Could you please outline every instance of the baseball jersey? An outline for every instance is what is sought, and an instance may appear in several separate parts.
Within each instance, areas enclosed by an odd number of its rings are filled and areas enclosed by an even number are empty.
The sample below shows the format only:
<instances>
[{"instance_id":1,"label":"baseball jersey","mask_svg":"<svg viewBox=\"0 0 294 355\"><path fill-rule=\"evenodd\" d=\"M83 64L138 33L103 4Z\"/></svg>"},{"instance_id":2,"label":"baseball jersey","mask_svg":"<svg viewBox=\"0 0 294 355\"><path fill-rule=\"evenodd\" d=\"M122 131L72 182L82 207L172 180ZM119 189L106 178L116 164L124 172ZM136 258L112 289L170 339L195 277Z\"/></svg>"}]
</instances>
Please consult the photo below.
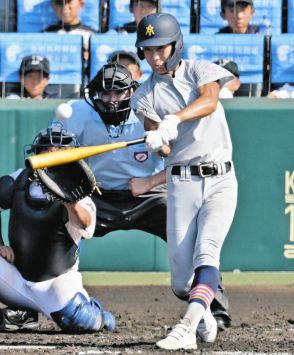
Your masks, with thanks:
<instances>
[{"instance_id":1,"label":"baseball jersey","mask_svg":"<svg viewBox=\"0 0 294 355\"><path fill-rule=\"evenodd\" d=\"M124 190L128 189L129 180L134 177L146 177L160 172L164 167L163 159L156 154L148 151L144 143L111 151L88 158L87 161L91 168L95 176L97 183L104 189ZM126 122L122 134L117 138L113 138L109 137L106 127L98 113L83 100L71 102L73 113L69 120L63 122L64 128L76 134L81 145L85 146L106 144L136 139L144 136L144 127L132 111L129 118Z\"/></svg>"},{"instance_id":2,"label":"baseball jersey","mask_svg":"<svg viewBox=\"0 0 294 355\"><path fill-rule=\"evenodd\" d=\"M259 33L260 30L258 25L248 25L247 29L245 33L246 34L254 34ZM222 28L215 34L223 34L234 33L233 29L229 26L227 26Z\"/></svg>"},{"instance_id":3,"label":"baseball jersey","mask_svg":"<svg viewBox=\"0 0 294 355\"><path fill-rule=\"evenodd\" d=\"M97 33L97 31L86 25L79 23L75 25L70 25L64 24L61 22L58 23L50 26L46 28L43 32L53 32L57 33L62 34L82 35L83 39L83 45L85 50L89 50L89 40L91 35Z\"/></svg>"},{"instance_id":4,"label":"baseball jersey","mask_svg":"<svg viewBox=\"0 0 294 355\"><path fill-rule=\"evenodd\" d=\"M195 61L183 60L175 73L175 76L152 73L148 80L140 86L132 97L131 102L131 106L141 120L145 116L159 123L166 114L174 114L187 106L197 99L199 95L198 90L202 85L216 81L222 86L228 81L234 78L232 74L225 69L213 63L205 61ZM223 162L231 160L232 152L232 147L230 135L222 105L218 101L216 111L207 116L202 118L184 122L178 125L178 138L170 142L171 148L171 153L165 160L166 166L177 164L194 165L203 162Z\"/></svg>"}]
</instances>

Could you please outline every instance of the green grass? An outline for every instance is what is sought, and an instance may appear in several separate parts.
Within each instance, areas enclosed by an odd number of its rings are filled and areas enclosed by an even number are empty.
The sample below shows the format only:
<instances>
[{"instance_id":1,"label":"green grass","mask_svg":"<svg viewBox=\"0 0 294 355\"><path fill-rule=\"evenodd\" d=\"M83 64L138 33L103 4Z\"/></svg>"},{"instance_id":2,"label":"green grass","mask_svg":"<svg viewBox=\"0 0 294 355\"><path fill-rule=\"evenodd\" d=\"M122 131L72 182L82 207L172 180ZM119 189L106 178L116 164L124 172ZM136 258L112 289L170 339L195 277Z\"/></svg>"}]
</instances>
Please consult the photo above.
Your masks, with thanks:
<instances>
[{"instance_id":1,"label":"green grass","mask_svg":"<svg viewBox=\"0 0 294 355\"><path fill-rule=\"evenodd\" d=\"M170 274L167 272L83 272L83 281L86 286L95 286L100 285L111 286L126 285L130 286L141 285L170 285ZM222 272L223 282L225 286L252 285L294 285L294 272Z\"/></svg>"}]
</instances>

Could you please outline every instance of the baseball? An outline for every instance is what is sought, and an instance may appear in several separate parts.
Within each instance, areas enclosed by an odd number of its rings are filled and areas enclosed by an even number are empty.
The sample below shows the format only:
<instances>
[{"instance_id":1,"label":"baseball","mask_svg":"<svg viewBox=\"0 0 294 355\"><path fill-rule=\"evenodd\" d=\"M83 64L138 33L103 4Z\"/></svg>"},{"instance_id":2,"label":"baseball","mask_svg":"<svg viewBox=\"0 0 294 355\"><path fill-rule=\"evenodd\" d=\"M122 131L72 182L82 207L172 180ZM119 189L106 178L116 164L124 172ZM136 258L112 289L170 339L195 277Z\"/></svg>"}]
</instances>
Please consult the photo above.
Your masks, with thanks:
<instances>
[{"instance_id":1,"label":"baseball","mask_svg":"<svg viewBox=\"0 0 294 355\"><path fill-rule=\"evenodd\" d=\"M56 109L55 114L57 119L62 120L66 120L70 118L72 114L72 106L67 103L61 103Z\"/></svg>"}]
</instances>

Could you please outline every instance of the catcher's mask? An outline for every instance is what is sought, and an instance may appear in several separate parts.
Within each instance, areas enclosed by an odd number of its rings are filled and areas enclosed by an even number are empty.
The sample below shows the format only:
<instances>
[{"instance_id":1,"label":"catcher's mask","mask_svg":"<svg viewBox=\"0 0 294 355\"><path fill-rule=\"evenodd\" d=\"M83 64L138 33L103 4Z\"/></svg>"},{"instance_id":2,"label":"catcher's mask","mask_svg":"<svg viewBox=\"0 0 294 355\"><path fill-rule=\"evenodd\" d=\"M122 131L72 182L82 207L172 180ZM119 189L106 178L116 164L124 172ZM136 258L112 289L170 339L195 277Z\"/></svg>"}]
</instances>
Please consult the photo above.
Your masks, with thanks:
<instances>
[{"instance_id":1,"label":"catcher's mask","mask_svg":"<svg viewBox=\"0 0 294 355\"><path fill-rule=\"evenodd\" d=\"M134 90L138 87L138 83L132 79L132 76L129 70L125 67L115 62L103 66L96 75L86 87L84 90L84 97L86 101L100 116L105 125L110 137L115 138L119 137L123 130L125 123L129 117L131 109L130 106L130 101L132 94L132 90ZM106 98L111 96L114 93L120 99L118 100L107 101Z\"/></svg>"},{"instance_id":2,"label":"catcher's mask","mask_svg":"<svg viewBox=\"0 0 294 355\"><path fill-rule=\"evenodd\" d=\"M180 62L182 58L183 52L183 36L178 22L175 17L169 14L165 13L155 13L147 16L142 19L139 24L137 30L137 39L135 45L137 48L137 54L142 61L145 58L144 53L144 47L148 47L155 46L159 47L171 44L173 49L171 57L166 61L165 66L167 70L174 70Z\"/></svg>"},{"instance_id":3,"label":"catcher's mask","mask_svg":"<svg viewBox=\"0 0 294 355\"><path fill-rule=\"evenodd\" d=\"M63 129L63 125L60 123L56 123L46 129L42 130L35 138L32 144L25 146L25 156L32 153L38 154L48 147L59 147L57 148L66 147L79 147L80 145L77 140L76 136L72 133Z\"/></svg>"}]
</instances>

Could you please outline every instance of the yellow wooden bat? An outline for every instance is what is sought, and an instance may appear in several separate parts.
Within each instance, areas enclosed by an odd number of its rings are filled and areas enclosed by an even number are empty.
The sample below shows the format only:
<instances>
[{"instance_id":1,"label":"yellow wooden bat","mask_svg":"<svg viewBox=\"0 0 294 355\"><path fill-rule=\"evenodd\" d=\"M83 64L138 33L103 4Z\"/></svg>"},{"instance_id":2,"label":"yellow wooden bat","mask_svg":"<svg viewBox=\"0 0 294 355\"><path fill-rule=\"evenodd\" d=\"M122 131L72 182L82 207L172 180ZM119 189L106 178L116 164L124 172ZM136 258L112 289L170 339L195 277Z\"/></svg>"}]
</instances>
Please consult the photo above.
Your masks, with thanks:
<instances>
[{"instance_id":1,"label":"yellow wooden bat","mask_svg":"<svg viewBox=\"0 0 294 355\"><path fill-rule=\"evenodd\" d=\"M93 146L89 146L74 148L60 149L53 152L48 152L35 155L28 157L25 161L26 166L35 169L41 169L46 167L50 167L64 164L80 160L91 156L100 154L109 151L126 147L132 145L143 143L145 142L145 136L144 138L140 138L130 141L124 141L120 142L101 145Z\"/></svg>"}]
</instances>

